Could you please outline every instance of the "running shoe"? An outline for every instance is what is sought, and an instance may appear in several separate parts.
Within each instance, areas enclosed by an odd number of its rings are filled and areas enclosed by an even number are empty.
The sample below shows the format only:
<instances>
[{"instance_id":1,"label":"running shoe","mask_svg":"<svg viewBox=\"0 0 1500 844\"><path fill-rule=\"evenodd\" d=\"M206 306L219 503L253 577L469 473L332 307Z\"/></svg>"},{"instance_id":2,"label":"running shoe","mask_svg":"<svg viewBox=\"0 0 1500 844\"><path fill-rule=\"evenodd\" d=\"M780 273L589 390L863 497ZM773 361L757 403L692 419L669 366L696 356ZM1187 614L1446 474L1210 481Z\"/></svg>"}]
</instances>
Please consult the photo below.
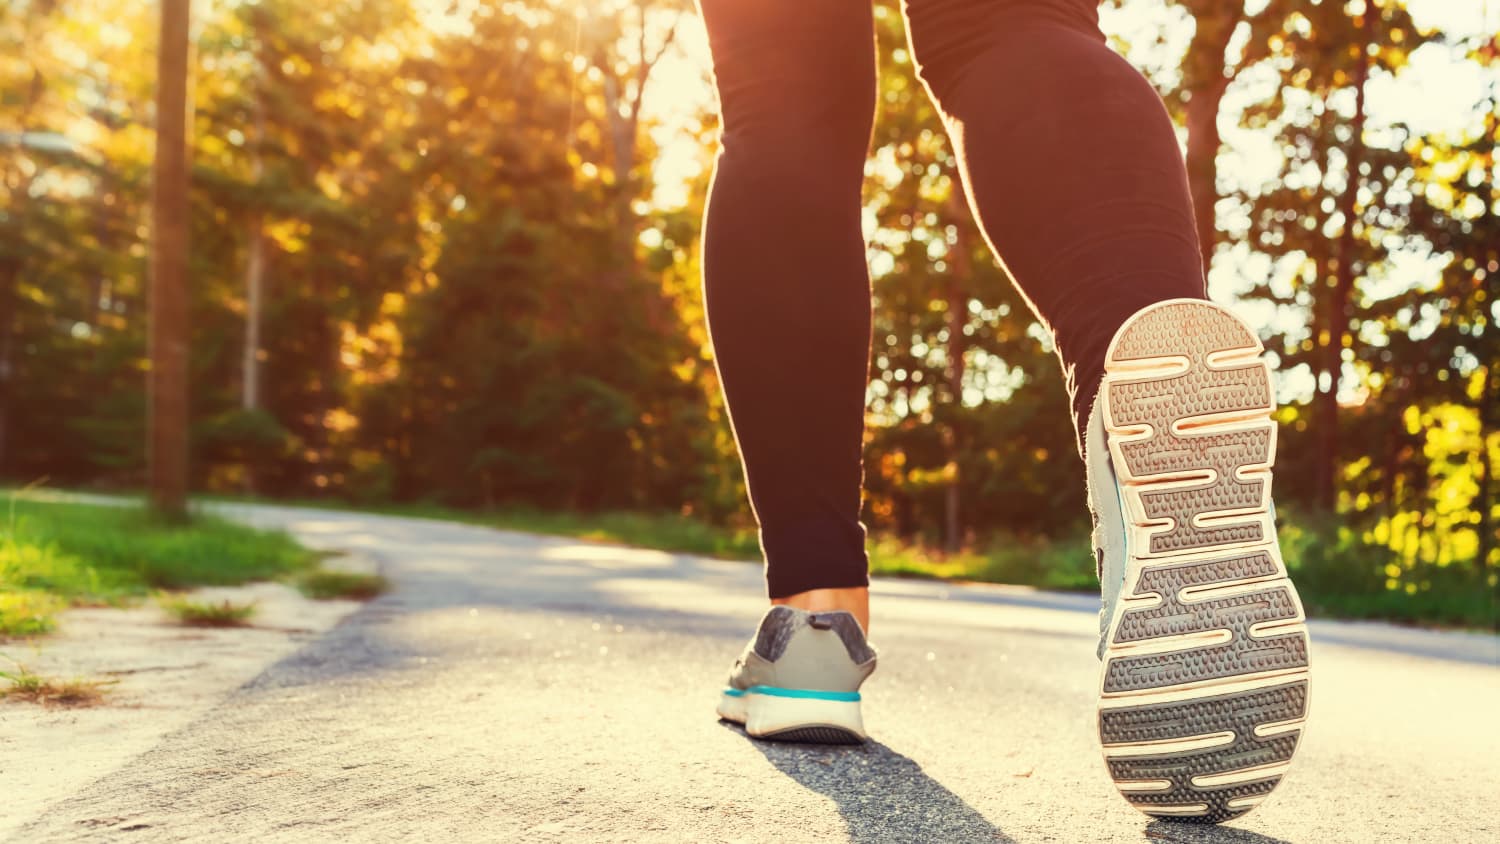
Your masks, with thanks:
<instances>
[{"instance_id":1,"label":"running shoe","mask_svg":"<svg viewBox=\"0 0 1500 844\"><path fill-rule=\"evenodd\" d=\"M1149 815L1213 823L1240 816L1262 801L1283 778L1303 732L1308 706L1308 643L1304 612L1279 551L1270 497L1277 432L1270 370L1255 332L1226 309L1206 301L1181 299L1151 305L1126 320L1108 348L1103 382L1086 431L1087 462L1102 594L1098 728L1109 773L1125 799Z\"/></svg>"},{"instance_id":2,"label":"running shoe","mask_svg":"<svg viewBox=\"0 0 1500 844\"><path fill-rule=\"evenodd\" d=\"M876 667L876 654L854 616L847 612L809 612L785 606L772 606L764 616L755 637L734 665L716 711L721 719L742 724L750 736L763 739L812 743L845 744L863 742L867 737L862 720L860 686Z\"/></svg>"}]
</instances>

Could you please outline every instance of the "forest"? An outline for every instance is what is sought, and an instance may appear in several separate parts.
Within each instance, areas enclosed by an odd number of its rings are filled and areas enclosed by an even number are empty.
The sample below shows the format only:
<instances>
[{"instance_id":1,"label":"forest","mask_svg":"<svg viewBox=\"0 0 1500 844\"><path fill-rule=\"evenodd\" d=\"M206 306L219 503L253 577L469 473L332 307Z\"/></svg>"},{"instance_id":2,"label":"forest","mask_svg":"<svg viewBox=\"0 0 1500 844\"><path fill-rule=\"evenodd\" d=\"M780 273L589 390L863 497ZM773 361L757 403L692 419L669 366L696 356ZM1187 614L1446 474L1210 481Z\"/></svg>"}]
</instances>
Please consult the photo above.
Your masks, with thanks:
<instances>
[{"instance_id":1,"label":"forest","mask_svg":"<svg viewBox=\"0 0 1500 844\"><path fill-rule=\"evenodd\" d=\"M683 0L217 0L194 3L190 99L190 479L196 493L490 512L667 514L725 530L753 527L704 321L697 243L718 131L702 23ZM1159 89L1180 131L1213 298L1237 306L1258 327L1279 371L1278 511L1289 565L1318 610L1493 627L1500 588L1500 329L1500 195L1500 4L1438 0L1111 0L1100 13L1112 41ZM0 23L0 485L135 491L144 485L157 5L130 0L8 0ZM1073 548L1088 531L1082 484L1062 381L1049 339L986 246L965 205L950 144L912 66L896 2L875 0L881 79L864 196L875 322L867 412L865 522L876 539L929 550L936 559L1004 544Z\"/></svg>"}]
</instances>

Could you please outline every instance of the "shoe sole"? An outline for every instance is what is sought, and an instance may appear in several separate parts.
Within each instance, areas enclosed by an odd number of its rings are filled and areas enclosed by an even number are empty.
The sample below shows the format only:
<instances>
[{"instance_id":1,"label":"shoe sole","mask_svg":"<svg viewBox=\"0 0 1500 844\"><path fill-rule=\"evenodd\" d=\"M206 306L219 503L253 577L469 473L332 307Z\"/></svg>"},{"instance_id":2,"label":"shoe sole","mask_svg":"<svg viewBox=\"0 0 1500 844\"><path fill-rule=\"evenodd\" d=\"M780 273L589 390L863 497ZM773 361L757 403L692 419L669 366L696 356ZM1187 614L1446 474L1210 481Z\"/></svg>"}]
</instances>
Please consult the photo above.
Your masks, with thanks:
<instances>
[{"instance_id":1,"label":"shoe sole","mask_svg":"<svg viewBox=\"0 0 1500 844\"><path fill-rule=\"evenodd\" d=\"M736 696L724 693L717 710L721 719L743 725L747 734L757 739L802 743L835 744L857 744L866 741L859 701L835 701L787 698L751 693Z\"/></svg>"},{"instance_id":2,"label":"shoe sole","mask_svg":"<svg viewBox=\"0 0 1500 844\"><path fill-rule=\"evenodd\" d=\"M1125 799L1149 815L1212 823L1240 816L1263 800L1281 780L1300 740L1308 705L1308 650L1304 612L1278 549L1270 500L1276 433L1270 371L1256 333L1225 309L1200 300L1171 300L1141 310L1120 328L1107 351L1101 395L1110 452L1121 490L1128 560L1123 590L1107 629L1100 690L1098 727L1108 770Z\"/></svg>"}]
</instances>

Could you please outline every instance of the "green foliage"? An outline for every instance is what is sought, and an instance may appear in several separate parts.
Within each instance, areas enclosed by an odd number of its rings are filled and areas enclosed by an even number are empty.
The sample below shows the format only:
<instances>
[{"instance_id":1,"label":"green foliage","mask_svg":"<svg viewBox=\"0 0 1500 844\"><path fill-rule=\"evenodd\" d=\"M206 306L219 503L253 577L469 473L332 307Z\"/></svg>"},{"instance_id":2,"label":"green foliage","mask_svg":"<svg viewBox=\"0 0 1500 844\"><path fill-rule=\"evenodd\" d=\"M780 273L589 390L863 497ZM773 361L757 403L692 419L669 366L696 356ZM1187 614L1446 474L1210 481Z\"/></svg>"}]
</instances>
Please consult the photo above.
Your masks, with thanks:
<instances>
[{"instance_id":1,"label":"green foliage","mask_svg":"<svg viewBox=\"0 0 1500 844\"><path fill-rule=\"evenodd\" d=\"M1493 574L1488 576L1461 562L1436 565L1413 560L1403 564L1402 558L1385 545L1370 541L1344 521L1312 514L1291 516L1284 510L1279 513L1282 551L1310 615L1415 621L1500 630L1500 592Z\"/></svg>"},{"instance_id":2,"label":"green foliage","mask_svg":"<svg viewBox=\"0 0 1500 844\"><path fill-rule=\"evenodd\" d=\"M56 596L33 590L0 591L0 636L31 636L50 632L55 627L55 615L66 607L66 602Z\"/></svg>"},{"instance_id":3,"label":"green foliage","mask_svg":"<svg viewBox=\"0 0 1500 844\"><path fill-rule=\"evenodd\" d=\"M115 604L160 588L176 589L202 585L232 585L301 571L311 563L311 555L284 533L262 531L200 514L186 527L160 524L144 511L131 508L11 500L6 521L0 527L0 636L28 635L50 631L56 612L68 605Z\"/></svg>"},{"instance_id":4,"label":"green foliage","mask_svg":"<svg viewBox=\"0 0 1500 844\"><path fill-rule=\"evenodd\" d=\"M1072 591L1095 591L1098 585L1094 559L1086 532L1077 532L1060 539L1006 533L991 535L982 547L947 554L926 546L885 539L873 543L870 551L871 571L876 574L1022 585Z\"/></svg>"}]
</instances>

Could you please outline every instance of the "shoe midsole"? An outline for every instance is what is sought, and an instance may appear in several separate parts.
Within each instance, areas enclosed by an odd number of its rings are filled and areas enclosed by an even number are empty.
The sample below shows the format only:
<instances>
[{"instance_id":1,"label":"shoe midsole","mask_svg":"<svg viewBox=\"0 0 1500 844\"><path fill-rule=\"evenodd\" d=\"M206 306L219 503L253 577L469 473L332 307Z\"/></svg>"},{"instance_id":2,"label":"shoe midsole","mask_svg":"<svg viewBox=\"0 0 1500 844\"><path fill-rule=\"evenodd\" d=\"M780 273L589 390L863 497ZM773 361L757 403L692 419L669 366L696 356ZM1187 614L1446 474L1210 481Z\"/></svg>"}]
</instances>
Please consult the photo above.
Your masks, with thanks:
<instances>
[{"instance_id":1,"label":"shoe midsole","mask_svg":"<svg viewBox=\"0 0 1500 844\"><path fill-rule=\"evenodd\" d=\"M865 737L859 693L820 693L826 695L839 695L841 699L781 694L776 692L798 691L805 692L810 690L789 690L772 687L754 687L748 690L727 689L721 696L717 714L724 719L744 724L748 733L753 736L763 736L799 729L815 727L840 729L860 738Z\"/></svg>"}]
</instances>

